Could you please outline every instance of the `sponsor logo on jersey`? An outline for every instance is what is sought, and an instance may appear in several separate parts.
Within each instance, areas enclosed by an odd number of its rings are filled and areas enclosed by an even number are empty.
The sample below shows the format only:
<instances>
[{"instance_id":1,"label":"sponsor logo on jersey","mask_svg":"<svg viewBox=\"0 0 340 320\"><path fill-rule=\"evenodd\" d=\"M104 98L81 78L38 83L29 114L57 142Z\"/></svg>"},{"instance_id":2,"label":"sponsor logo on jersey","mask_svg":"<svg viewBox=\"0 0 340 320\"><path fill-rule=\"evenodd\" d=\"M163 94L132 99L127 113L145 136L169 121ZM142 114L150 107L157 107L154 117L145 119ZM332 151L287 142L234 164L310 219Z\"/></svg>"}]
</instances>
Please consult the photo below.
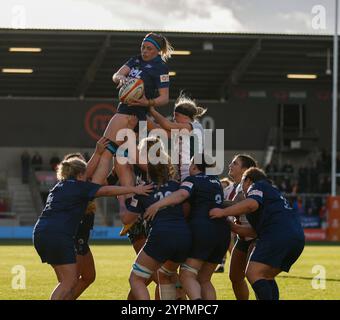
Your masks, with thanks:
<instances>
[{"instance_id":1,"label":"sponsor logo on jersey","mask_svg":"<svg viewBox=\"0 0 340 320\"><path fill-rule=\"evenodd\" d=\"M190 190L193 186L193 183L186 181L182 183L181 186L190 188Z\"/></svg>"},{"instance_id":2,"label":"sponsor logo on jersey","mask_svg":"<svg viewBox=\"0 0 340 320\"><path fill-rule=\"evenodd\" d=\"M144 67L147 68L151 69L152 67L152 65L148 64Z\"/></svg>"},{"instance_id":3,"label":"sponsor logo on jersey","mask_svg":"<svg viewBox=\"0 0 340 320\"><path fill-rule=\"evenodd\" d=\"M137 78L140 79L141 77L142 70L136 69L137 68L132 68L129 74L129 77L133 78Z\"/></svg>"},{"instance_id":4,"label":"sponsor logo on jersey","mask_svg":"<svg viewBox=\"0 0 340 320\"><path fill-rule=\"evenodd\" d=\"M132 197L130 205L133 207L137 207L138 201L138 200L133 197Z\"/></svg>"},{"instance_id":5,"label":"sponsor logo on jersey","mask_svg":"<svg viewBox=\"0 0 340 320\"><path fill-rule=\"evenodd\" d=\"M169 82L169 74L162 74L164 75L160 75L160 82L162 83L166 82Z\"/></svg>"},{"instance_id":6,"label":"sponsor logo on jersey","mask_svg":"<svg viewBox=\"0 0 340 320\"><path fill-rule=\"evenodd\" d=\"M263 192L259 190L251 190L248 194L248 196L256 196L263 197Z\"/></svg>"}]
</instances>

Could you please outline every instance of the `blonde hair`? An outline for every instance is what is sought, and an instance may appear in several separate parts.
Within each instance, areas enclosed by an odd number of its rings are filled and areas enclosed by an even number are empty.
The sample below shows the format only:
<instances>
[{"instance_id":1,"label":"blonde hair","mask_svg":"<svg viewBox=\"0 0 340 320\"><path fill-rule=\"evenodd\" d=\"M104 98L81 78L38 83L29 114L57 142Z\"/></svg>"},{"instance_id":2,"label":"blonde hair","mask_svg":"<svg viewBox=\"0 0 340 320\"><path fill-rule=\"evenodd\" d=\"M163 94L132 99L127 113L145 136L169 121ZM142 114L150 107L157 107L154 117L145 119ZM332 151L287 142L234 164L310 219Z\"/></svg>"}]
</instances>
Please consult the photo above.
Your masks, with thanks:
<instances>
[{"instance_id":1,"label":"blonde hair","mask_svg":"<svg viewBox=\"0 0 340 320\"><path fill-rule=\"evenodd\" d=\"M171 59L171 55L174 50L172 46L168 40L167 39L167 38L160 34L155 33L151 32L152 33L148 33L144 38L144 39L148 37L154 40L159 45L160 49L160 54L163 61L166 62L170 57Z\"/></svg>"},{"instance_id":2,"label":"blonde hair","mask_svg":"<svg viewBox=\"0 0 340 320\"><path fill-rule=\"evenodd\" d=\"M188 116L189 117L193 120L197 119L203 116L207 111L207 109L199 106L197 104L195 101L187 96L181 91L180 94L175 103L174 111L177 112L181 113Z\"/></svg>"},{"instance_id":3,"label":"blonde hair","mask_svg":"<svg viewBox=\"0 0 340 320\"><path fill-rule=\"evenodd\" d=\"M233 183L232 180L231 180L227 177L223 177L225 178L220 179L221 184L227 186L231 185Z\"/></svg>"},{"instance_id":4,"label":"blonde hair","mask_svg":"<svg viewBox=\"0 0 340 320\"><path fill-rule=\"evenodd\" d=\"M80 174L84 174L86 171L86 162L80 159L80 158L73 157L67 160L64 160L58 165L57 170L57 179L60 181L66 180L71 178L75 178Z\"/></svg>"},{"instance_id":5,"label":"blonde hair","mask_svg":"<svg viewBox=\"0 0 340 320\"><path fill-rule=\"evenodd\" d=\"M83 155L79 152L77 152L68 154L65 155L63 160L68 160L72 158L78 158L86 162L86 161Z\"/></svg>"},{"instance_id":6,"label":"blonde hair","mask_svg":"<svg viewBox=\"0 0 340 320\"><path fill-rule=\"evenodd\" d=\"M142 140L139 145L140 150L146 147L147 153L155 144L160 144L160 148L157 150L156 155L157 157L161 157L161 156L167 160L167 163L160 163L154 164L149 160L147 166L148 170L148 174L150 178L153 182L157 183L159 187L167 182L167 181L176 179L176 171L174 167L171 163L171 159L166 151L162 142L158 137L149 137Z\"/></svg>"}]
</instances>

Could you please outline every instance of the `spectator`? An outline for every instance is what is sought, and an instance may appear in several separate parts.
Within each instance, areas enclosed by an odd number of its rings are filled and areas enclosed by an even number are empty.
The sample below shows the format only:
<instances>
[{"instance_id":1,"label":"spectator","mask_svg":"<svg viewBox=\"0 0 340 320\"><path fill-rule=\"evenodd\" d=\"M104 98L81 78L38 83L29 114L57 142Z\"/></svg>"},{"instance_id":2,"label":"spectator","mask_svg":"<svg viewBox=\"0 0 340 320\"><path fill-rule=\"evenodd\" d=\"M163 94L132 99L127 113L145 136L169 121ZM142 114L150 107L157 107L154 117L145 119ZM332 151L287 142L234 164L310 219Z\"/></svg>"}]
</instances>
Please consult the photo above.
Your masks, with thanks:
<instances>
[{"instance_id":1,"label":"spectator","mask_svg":"<svg viewBox=\"0 0 340 320\"><path fill-rule=\"evenodd\" d=\"M35 171L39 171L42 170L42 165L43 161L41 155L36 151L32 158L31 162L33 170Z\"/></svg>"},{"instance_id":2,"label":"spectator","mask_svg":"<svg viewBox=\"0 0 340 320\"><path fill-rule=\"evenodd\" d=\"M294 180L292 184L291 191L292 194L296 195L299 191L299 184L297 180Z\"/></svg>"},{"instance_id":3,"label":"spectator","mask_svg":"<svg viewBox=\"0 0 340 320\"><path fill-rule=\"evenodd\" d=\"M21 157L22 175L22 183L27 184L29 181L30 161L30 155L26 150L22 153Z\"/></svg>"},{"instance_id":4,"label":"spectator","mask_svg":"<svg viewBox=\"0 0 340 320\"><path fill-rule=\"evenodd\" d=\"M304 215L305 213L305 207L303 201L301 197L297 197L295 201L293 203L293 209L295 209L299 214Z\"/></svg>"},{"instance_id":5,"label":"spectator","mask_svg":"<svg viewBox=\"0 0 340 320\"><path fill-rule=\"evenodd\" d=\"M60 159L55 153L51 158L50 161L50 165L52 170L55 171L56 171L57 167L61 160Z\"/></svg>"}]
</instances>

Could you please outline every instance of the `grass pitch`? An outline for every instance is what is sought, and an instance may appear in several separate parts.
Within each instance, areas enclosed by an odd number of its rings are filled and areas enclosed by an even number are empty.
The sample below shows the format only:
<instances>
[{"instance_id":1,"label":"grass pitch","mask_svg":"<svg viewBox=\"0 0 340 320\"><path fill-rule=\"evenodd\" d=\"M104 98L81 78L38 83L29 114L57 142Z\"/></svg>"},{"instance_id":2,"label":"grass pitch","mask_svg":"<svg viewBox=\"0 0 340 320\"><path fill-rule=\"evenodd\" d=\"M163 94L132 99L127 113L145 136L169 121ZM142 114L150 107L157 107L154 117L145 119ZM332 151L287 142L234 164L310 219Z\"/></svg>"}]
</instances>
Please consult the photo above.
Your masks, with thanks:
<instances>
[{"instance_id":1,"label":"grass pitch","mask_svg":"<svg viewBox=\"0 0 340 320\"><path fill-rule=\"evenodd\" d=\"M280 298L284 300L340 300L340 245L307 245L301 257L293 267L289 274L283 273L278 276L277 281L280 291ZM0 300L10 299L27 300L32 300L48 299L56 283L56 277L51 267L46 264L42 264L31 243L8 243L0 242ZM95 259L97 274L97 278L94 284L84 292L80 299L102 299L125 300L129 289L128 277L135 254L132 247L128 244L123 242L113 243L97 243L91 244L91 249ZM227 263L225 273L218 273L213 275L213 283L216 289L218 299L235 300L227 271L229 267ZM19 270L26 272L25 289L14 288L22 282L18 281L18 274ZM325 287L316 277L326 278ZM254 295L250 287L250 299L255 300ZM154 285L150 285L150 291L153 298ZM325 273L319 272L324 268Z\"/></svg>"}]
</instances>

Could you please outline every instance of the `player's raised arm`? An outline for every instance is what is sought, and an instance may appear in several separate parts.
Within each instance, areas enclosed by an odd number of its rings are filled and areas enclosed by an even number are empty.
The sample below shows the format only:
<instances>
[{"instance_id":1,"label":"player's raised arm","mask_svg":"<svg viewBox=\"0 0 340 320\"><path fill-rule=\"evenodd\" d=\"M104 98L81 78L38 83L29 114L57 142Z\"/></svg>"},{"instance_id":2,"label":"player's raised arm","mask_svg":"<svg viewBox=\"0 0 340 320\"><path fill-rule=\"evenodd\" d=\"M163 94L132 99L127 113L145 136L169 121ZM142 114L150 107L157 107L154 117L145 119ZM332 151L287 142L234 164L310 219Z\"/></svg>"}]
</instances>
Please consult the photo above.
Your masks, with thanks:
<instances>
[{"instance_id":1,"label":"player's raised arm","mask_svg":"<svg viewBox=\"0 0 340 320\"><path fill-rule=\"evenodd\" d=\"M119 88L127 81L127 77L130 71L131 70L129 66L125 65L124 65L112 76L112 80L116 85L117 83L117 88Z\"/></svg>"},{"instance_id":2,"label":"player's raised arm","mask_svg":"<svg viewBox=\"0 0 340 320\"><path fill-rule=\"evenodd\" d=\"M106 138L104 137L102 137L97 141L95 151L88 162L86 170L87 178L91 178L93 175L99 163L101 155L102 155L108 145L110 141Z\"/></svg>"},{"instance_id":3,"label":"player's raised arm","mask_svg":"<svg viewBox=\"0 0 340 320\"><path fill-rule=\"evenodd\" d=\"M95 197L112 196L119 195L123 195L133 193L142 195L146 195L150 193L152 190L152 184L148 184L150 185L129 186L123 187L125 186L104 186L102 187L96 192Z\"/></svg>"},{"instance_id":4,"label":"player's raised arm","mask_svg":"<svg viewBox=\"0 0 340 320\"><path fill-rule=\"evenodd\" d=\"M151 114L154 118L157 123L164 129L166 130L177 129L186 129L190 132L192 129L192 127L190 123L179 123L171 121L165 117L157 111L152 107L149 109Z\"/></svg>"}]
</instances>

